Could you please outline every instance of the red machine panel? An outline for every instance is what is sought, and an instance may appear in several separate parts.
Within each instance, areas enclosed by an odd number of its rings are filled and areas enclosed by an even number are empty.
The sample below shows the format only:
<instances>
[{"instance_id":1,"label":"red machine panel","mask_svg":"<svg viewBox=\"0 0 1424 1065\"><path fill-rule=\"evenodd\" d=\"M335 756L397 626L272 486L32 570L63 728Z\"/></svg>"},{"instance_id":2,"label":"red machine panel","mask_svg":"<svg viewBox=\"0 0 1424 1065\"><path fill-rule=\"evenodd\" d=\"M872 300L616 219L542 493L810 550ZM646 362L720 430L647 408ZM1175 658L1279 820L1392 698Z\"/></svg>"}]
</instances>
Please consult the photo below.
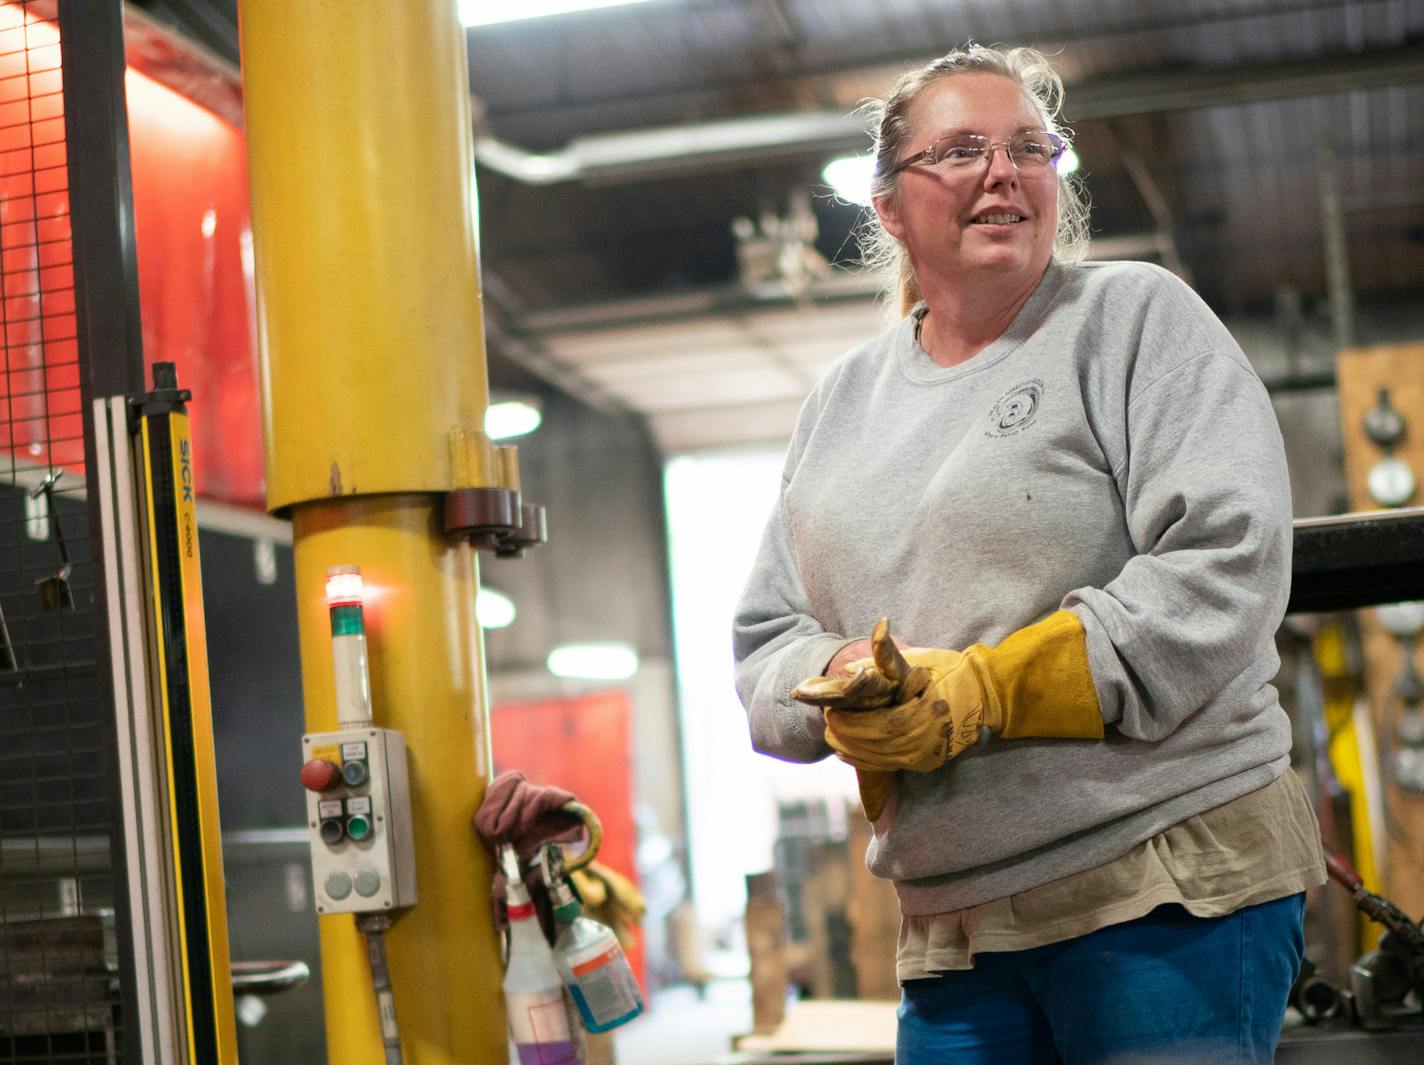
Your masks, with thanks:
<instances>
[{"instance_id":1,"label":"red machine panel","mask_svg":"<svg viewBox=\"0 0 1424 1065\"><path fill-rule=\"evenodd\" d=\"M192 427L200 496L264 509L254 294L245 137L227 121L131 68L127 77L136 241L145 362L175 361L179 382L194 393Z\"/></svg>"}]
</instances>

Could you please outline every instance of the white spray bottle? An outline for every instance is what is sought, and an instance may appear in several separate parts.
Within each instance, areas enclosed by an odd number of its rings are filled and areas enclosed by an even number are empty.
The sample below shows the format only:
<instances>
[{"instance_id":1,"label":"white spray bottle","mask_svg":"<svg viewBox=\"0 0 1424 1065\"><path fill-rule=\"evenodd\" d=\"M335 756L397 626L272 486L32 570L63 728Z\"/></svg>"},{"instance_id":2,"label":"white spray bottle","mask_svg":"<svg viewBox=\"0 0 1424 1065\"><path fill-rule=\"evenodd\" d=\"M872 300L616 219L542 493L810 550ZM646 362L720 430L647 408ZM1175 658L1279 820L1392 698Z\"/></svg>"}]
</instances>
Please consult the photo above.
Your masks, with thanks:
<instances>
[{"instance_id":1,"label":"white spray bottle","mask_svg":"<svg viewBox=\"0 0 1424 1065\"><path fill-rule=\"evenodd\" d=\"M507 880L507 906L509 922L509 952L503 988L511 1031L516 1047L520 1065L579 1065L565 1006L562 981L556 967L551 949L544 937L528 890L522 878L517 857L512 847L503 844L498 852Z\"/></svg>"}]
</instances>

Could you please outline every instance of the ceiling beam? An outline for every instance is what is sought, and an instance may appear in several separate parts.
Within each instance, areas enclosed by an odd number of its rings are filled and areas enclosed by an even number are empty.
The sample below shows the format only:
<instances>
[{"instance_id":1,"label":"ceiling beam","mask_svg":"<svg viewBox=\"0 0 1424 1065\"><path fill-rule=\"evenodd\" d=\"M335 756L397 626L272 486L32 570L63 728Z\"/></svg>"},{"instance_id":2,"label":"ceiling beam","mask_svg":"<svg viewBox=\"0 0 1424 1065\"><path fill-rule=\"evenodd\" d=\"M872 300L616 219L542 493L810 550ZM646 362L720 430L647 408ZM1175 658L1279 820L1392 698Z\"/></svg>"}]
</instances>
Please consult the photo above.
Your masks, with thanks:
<instances>
[{"instance_id":1,"label":"ceiling beam","mask_svg":"<svg viewBox=\"0 0 1424 1065\"><path fill-rule=\"evenodd\" d=\"M1189 285L1193 284L1191 273L1181 256L1175 239L1176 223L1174 211L1161 183L1139 149L1136 138L1123 122L1114 121L1107 123L1107 135L1156 225L1157 251L1162 264Z\"/></svg>"},{"instance_id":2,"label":"ceiling beam","mask_svg":"<svg viewBox=\"0 0 1424 1065\"><path fill-rule=\"evenodd\" d=\"M775 309L790 309L798 304L790 292L781 292L774 296L750 293L739 284L702 287L691 291L566 306L557 309L531 312L517 318L520 328L531 335L550 336L680 323L696 317L721 317ZM827 278L811 280L805 295L814 304L849 301L869 301L879 293L879 279L867 272L836 269Z\"/></svg>"},{"instance_id":3,"label":"ceiling beam","mask_svg":"<svg viewBox=\"0 0 1424 1065\"><path fill-rule=\"evenodd\" d=\"M1065 98L1065 111L1073 121L1090 120L1226 106L1424 83L1424 43L1395 49L1227 67L1162 70L1115 75L1070 86Z\"/></svg>"},{"instance_id":4,"label":"ceiling beam","mask_svg":"<svg viewBox=\"0 0 1424 1065\"><path fill-rule=\"evenodd\" d=\"M486 339L492 349L520 369L595 409L612 414L627 413L630 408L601 385L571 366L551 356L538 338L516 323L519 317L519 303L512 291L493 270L482 269L482 307Z\"/></svg>"}]
</instances>

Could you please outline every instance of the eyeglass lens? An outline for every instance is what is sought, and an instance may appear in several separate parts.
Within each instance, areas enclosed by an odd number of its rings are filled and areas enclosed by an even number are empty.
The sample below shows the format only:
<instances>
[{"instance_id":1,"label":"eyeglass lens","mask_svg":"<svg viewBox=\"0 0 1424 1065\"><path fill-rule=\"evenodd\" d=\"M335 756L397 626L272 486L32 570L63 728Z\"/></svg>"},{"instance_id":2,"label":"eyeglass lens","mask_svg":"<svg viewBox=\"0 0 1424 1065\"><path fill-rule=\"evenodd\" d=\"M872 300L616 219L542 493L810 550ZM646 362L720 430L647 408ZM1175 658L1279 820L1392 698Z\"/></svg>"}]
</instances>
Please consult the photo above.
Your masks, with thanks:
<instances>
[{"instance_id":1,"label":"eyeglass lens","mask_svg":"<svg viewBox=\"0 0 1424 1065\"><path fill-rule=\"evenodd\" d=\"M1042 133L1025 133L1014 137L1004 144L998 145L979 135L962 134L942 139L933 146L935 163L952 167L973 165L985 160L995 146L1005 147L1013 163L1020 169L1040 167L1050 164L1059 150L1053 139Z\"/></svg>"}]
</instances>

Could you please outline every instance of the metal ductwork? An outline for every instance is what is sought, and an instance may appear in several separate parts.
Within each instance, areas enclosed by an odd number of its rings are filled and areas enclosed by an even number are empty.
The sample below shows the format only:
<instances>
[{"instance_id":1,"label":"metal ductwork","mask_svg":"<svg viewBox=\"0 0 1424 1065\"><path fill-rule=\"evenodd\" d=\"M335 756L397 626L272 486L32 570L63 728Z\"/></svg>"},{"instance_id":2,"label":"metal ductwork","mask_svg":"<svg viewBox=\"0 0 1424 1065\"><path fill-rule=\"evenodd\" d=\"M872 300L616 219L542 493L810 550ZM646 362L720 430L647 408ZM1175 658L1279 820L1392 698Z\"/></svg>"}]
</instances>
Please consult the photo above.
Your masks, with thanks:
<instances>
[{"instance_id":1,"label":"metal ductwork","mask_svg":"<svg viewBox=\"0 0 1424 1065\"><path fill-rule=\"evenodd\" d=\"M571 181L594 182L704 170L709 165L733 165L761 159L779 159L796 152L867 151L871 137L854 116L834 111L816 111L723 120L577 138L553 153L533 153L483 134L475 137L476 162L526 185L545 185Z\"/></svg>"}]
</instances>

